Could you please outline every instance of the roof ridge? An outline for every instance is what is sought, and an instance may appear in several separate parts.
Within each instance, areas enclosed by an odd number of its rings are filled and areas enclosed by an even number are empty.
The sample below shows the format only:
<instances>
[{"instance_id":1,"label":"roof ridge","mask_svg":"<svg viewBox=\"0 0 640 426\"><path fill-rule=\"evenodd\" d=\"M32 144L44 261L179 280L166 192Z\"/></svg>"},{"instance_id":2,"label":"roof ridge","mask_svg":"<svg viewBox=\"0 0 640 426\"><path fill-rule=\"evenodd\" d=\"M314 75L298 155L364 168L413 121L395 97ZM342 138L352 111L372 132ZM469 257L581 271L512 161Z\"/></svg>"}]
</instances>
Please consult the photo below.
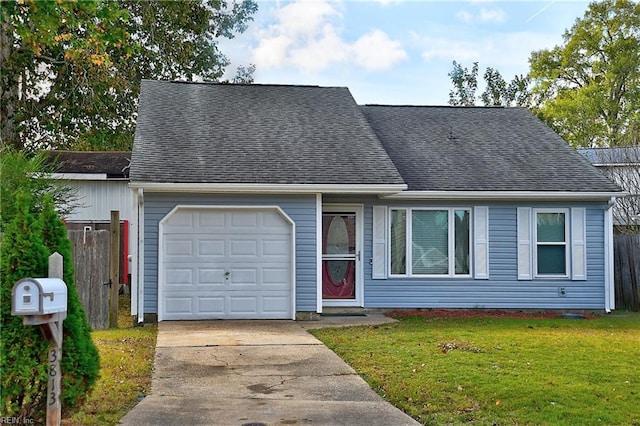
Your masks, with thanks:
<instances>
[{"instance_id":1,"label":"roof ridge","mask_svg":"<svg viewBox=\"0 0 640 426\"><path fill-rule=\"evenodd\" d=\"M424 105L402 104L365 104L359 106L368 107L388 107L395 108L393 107L408 108L438 108L461 109L526 109L526 107L516 107L494 106L463 106L441 105Z\"/></svg>"},{"instance_id":2,"label":"roof ridge","mask_svg":"<svg viewBox=\"0 0 640 426\"><path fill-rule=\"evenodd\" d=\"M348 89L348 86L323 86L315 84L293 84L271 83L234 83L214 81L194 81L172 80L150 80L144 80L146 81L156 83L181 84L190 85L217 86L242 87L288 87L293 88L297 87L302 88L321 88L325 89L330 88Z\"/></svg>"}]
</instances>

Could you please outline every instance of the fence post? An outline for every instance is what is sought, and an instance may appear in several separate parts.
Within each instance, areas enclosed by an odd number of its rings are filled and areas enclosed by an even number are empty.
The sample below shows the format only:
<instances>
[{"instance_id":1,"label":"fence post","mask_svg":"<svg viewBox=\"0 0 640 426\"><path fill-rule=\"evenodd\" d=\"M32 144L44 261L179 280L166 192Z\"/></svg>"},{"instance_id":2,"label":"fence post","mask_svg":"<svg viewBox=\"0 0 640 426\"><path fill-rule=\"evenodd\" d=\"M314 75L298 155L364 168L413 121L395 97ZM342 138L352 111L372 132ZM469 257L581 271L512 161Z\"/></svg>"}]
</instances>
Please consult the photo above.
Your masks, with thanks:
<instances>
[{"instance_id":1,"label":"fence post","mask_svg":"<svg viewBox=\"0 0 640 426\"><path fill-rule=\"evenodd\" d=\"M110 247L110 279L111 285L110 302L109 328L117 328L118 312L118 304L120 280L119 273L120 231L120 226L119 211L111 211L111 217L110 232L111 236Z\"/></svg>"}]
</instances>

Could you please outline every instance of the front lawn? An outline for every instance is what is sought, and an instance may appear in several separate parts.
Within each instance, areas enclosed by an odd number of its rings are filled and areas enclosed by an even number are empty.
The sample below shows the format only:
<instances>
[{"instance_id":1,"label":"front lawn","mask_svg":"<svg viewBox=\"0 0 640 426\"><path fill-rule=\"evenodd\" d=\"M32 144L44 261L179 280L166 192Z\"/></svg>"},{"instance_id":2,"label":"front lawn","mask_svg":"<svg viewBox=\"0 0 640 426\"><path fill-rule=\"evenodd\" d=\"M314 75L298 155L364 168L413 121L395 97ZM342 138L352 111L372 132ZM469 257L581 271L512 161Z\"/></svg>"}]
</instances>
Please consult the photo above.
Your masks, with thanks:
<instances>
[{"instance_id":1,"label":"front lawn","mask_svg":"<svg viewBox=\"0 0 640 426\"><path fill-rule=\"evenodd\" d=\"M63 419L62 424L66 426L94 426L116 425L121 418L137 404L140 399L150 392L153 365L157 332L156 324L142 327L134 327L132 318L129 313L129 298L121 295L119 303L119 315L118 322L119 328L93 331L92 337L99 351L101 364L100 377L85 403L69 418Z\"/></svg>"},{"instance_id":2,"label":"front lawn","mask_svg":"<svg viewBox=\"0 0 640 426\"><path fill-rule=\"evenodd\" d=\"M621 313L591 319L477 318L408 317L390 325L315 330L311 332L351 365L379 394L423 424L457 424L468 423L493 425L562 424L585 425L640 425L640 313Z\"/></svg>"}]
</instances>

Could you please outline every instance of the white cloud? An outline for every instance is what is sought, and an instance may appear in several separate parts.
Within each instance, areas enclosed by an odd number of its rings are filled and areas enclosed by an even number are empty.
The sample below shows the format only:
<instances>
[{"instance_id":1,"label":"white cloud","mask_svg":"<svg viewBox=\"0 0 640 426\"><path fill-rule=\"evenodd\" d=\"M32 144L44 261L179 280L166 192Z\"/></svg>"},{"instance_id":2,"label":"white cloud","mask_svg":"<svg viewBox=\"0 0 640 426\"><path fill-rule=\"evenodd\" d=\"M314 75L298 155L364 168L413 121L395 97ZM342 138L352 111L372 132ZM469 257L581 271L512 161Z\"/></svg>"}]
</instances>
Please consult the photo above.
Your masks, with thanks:
<instances>
[{"instance_id":1,"label":"white cloud","mask_svg":"<svg viewBox=\"0 0 640 426\"><path fill-rule=\"evenodd\" d=\"M380 30L377 29L361 37L354 43L352 47L355 63L363 67L368 70L375 71L390 69L394 65L399 62L407 59L407 54L403 49L400 42L390 39L388 35Z\"/></svg>"},{"instance_id":2,"label":"white cloud","mask_svg":"<svg viewBox=\"0 0 640 426\"><path fill-rule=\"evenodd\" d=\"M503 9L497 8L482 8L479 12L475 13L470 12L466 10L461 10L457 12L456 17L461 21L467 24L475 22L484 23L504 23L506 20L506 15Z\"/></svg>"},{"instance_id":3,"label":"white cloud","mask_svg":"<svg viewBox=\"0 0 640 426\"><path fill-rule=\"evenodd\" d=\"M503 23L505 20L505 14L504 10L495 8L493 9L488 9L482 8L479 17L482 22L490 22Z\"/></svg>"},{"instance_id":4,"label":"white cloud","mask_svg":"<svg viewBox=\"0 0 640 426\"><path fill-rule=\"evenodd\" d=\"M560 36L553 34L526 32L512 32L486 36L478 39L470 40L441 37L437 38L425 37L419 41L424 47L422 51L422 58L429 62L441 59L451 61L455 60L470 67L472 61L478 61L481 69L488 67L494 67L505 73L502 76L511 78L510 69L521 68L523 64L527 64L531 52L543 48L551 48L560 41ZM508 56L505 52L509 52Z\"/></svg>"},{"instance_id":5,"label":"white cloud","mask_svg":"<svg viewBox=\"0 0 640 426\"><path fill-rule=\"evenodd\" d=\"M346 41L342 34L342 16L340 10L341 3L327 0L307 1L300 0L275 9L274 14L274 23L258 31L257 35L258 43L252 53L252 62L261 70L291 67L310 73L318 73L336 64L354 64L367 70L374 71L385 70L408 57L400 42L392 40L387 34L380 30L374 30L361 36L353 43Z\"/></svg>"},{"instance_id":6,"label":"white cloud","mask_svg":"<svg viewBox=\"0 0 640 426\"><path fill-rule=\"evenodd\" d=\"M470 13L464 10L460 10L456 15L456 17L465 23L469 23L473 21L473 15Z\"/></svg>"},{"instance_id":7,"label":"white cloud","mask_svg":"<svg viewBox=\"0 0 640 426\"><path fill-rule=\"evenodd\" d=\"M460 61L471 60L478 60L480 53L481 43L475 42L456 40L445 38L432 38L428 37L421 40L425 47L422 54L423 59L428 61L432 59L436 59L440 58Z\"/></svg>"}]
</instances>

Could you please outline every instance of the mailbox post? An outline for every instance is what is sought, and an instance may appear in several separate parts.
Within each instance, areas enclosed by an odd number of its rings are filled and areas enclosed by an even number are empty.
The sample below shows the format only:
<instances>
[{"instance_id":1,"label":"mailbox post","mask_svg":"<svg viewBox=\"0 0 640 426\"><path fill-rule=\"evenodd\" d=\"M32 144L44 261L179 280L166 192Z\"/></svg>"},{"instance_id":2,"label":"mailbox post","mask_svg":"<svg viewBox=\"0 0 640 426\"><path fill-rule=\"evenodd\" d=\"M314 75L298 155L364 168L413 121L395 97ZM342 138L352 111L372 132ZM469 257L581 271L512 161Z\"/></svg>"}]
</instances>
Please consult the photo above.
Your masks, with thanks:
<instances>
[{"instance_id":1,"label":"mailbox post","mask_svg":"<svg viewBox=\"0 0 640 426\"><path fill-rule=\"evenodd\" d=\"M47 426L60 425L61 421L61 407L60 398L61 376L60 362L62 355L63 329L63 322L67 315L67 287L63 280L58 278L25 278L16 282L12 290L12 306L11 311L12 315L23 316L23 325L39 325L43 335L52 345L48 357L49 369L47 391Z\"/></svg>"}]
</instances>

